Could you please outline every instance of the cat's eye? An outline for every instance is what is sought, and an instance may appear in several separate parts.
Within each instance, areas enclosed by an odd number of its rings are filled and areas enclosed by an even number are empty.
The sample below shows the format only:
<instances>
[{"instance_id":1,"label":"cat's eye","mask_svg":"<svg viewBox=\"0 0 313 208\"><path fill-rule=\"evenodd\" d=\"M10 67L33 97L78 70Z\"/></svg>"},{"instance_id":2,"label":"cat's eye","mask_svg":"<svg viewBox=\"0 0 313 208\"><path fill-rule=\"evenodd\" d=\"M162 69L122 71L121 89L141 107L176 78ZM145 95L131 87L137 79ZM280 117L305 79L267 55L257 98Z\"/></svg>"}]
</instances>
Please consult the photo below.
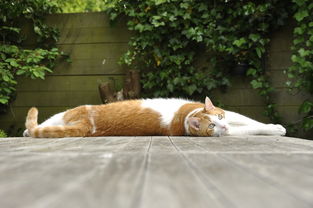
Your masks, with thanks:
<instances>
[{"instance_id":1,"label":"cat's eye","mask_svg":"<svg viewBox=\"0 0 313 208\"><path fill-rule=\"evenodd\" d=\"M218 114L218 118L220 121L223 117L223 115L222 114Z\"/></svg>"},{"instance_id":2,"label":"cat's eye","mask_svg":"<svg viewBox=\"0 0 313 208\"><path fill-rule=\"evenodd\" d=\"M216 124L212 123L210 124L209 124L208 128L212 129L216 126L214 125Z\"/></svg>"}]
</instances>

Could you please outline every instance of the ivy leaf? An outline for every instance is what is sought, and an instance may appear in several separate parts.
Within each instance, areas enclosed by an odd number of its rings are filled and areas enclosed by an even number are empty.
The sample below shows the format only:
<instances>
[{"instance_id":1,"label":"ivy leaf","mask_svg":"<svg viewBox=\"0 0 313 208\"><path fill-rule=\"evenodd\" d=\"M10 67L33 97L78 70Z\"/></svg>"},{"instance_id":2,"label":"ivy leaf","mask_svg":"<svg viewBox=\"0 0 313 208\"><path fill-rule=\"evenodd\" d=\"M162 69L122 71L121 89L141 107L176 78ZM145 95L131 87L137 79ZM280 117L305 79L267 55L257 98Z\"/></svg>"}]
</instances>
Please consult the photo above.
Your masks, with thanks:
<instances>
[{"instance_id":1,"label":"ivy leaf","mask_svg":"<svg viewBox=\"0 0 313 208\"><path fill-rule=\"evenodd\" d=\"M311 111L313 107L313 103L309 101L305 100L307 101L304 101L301 105L299 109L299 113L306 113L306 114L310 112Z\"/></svg>"},{"instance_id":2,"label":"ivy leaf","mask_svg":"<svg viewBox=\"0 0 313 208\"><path fill-rule=\"evenodd\" d=\"M247 72L248 77L250 75L254 76L255 74L256 76L257 70L253 68L249 68Z\"/></svg>"},{"instance_id":3,"label":"ivy leaf","mask_svg":"<svg viewBox=\"0 0 313 208\"><path fill-rule=\"evenodd\" d=\"M294 16L297 21L300 22L306 17L310 15L309 14L307 10L301 10L297 12Z\"/></svg>"},{"instance_id":4,"label":"ivy leaf","mask_svg":"<svg viewBox=\"0 0 313 208\"><path fill-rule=\"evenodd\" d=\"M305 131L307 131L313 128L313 119L311 118L304 118L303 121L303 127Z\"/></svg>"},{"instance_id":5,"label":"ivy leaf","mask_svg":"<svg viewBox=\"0 0 313 208\"><path fill-rule=\"evenodd\" d=\"M257 48L255 49L258 57L261 58L262 56L262 49L261 48Z\"/></svg>"},{"instance_id":6,"label":"ivy leaf","mask_svg":"<svg viewBox=\"0 0 313 208\"><path fill-rule=\"evenodd\" d=\"M294 30L294 32L295 34L302 35L304 32L303 28L300 27L296 27Z\"/></svg>"},{"instance_id":7,"label":"ivy leaf","mask_svg":"<svg viewBox=\"0 0 313 208\"><path fill-rule=\"evenodd\" d=\"M2 96L1 98L0 96L0 103L3 104L7 104L8 102L8 97L6 97Z\"/></svg>"},{"instance_id":8,"label":"ivy leaf","mask_svg":"<svg viewBox=\"0 0 313 208\"><path fill-rule=\"evenodd\" d=\"M167 85L167 89L171 92L173 92L174 91L174 87L172 83L168 83Z\"/></svg>"},{"instance_id":9,"label":"ivy leaf","mask_svg":"<svg viewBox=\"0 0 313 208\"><path fill-rule=\"evenodd\" d=\"M246 42L245 38L240 38L240 39L233 41L233 44L237 46L237 47L241 47L242 45L246 43Z\"/></svg>"},{"instance_id":10,"label":"ivy leaf","mask_svg":"<svg viewBox=\"0 0 313 208\"><path fill-rule=\"evenodd\" d=\"M16 73L16 75L20 75L25 74L25 71L23 70L18 70Z\"/></svg>"},{"instance_id":11,"label":"ivy leaf","mask_svg":"<svg viewBox=\"0 0 313 208\"><path fill-rule=\"evenodd\" d=\"M190 96L197 90L197 86L194 84L187 86L185 89L189 96Z\"/></svg>"},{"instance_id":12,"label":"ivy leaf","mask_svg":"<svg viewBox=\"0 0 313 208\"><path fill-rule=\"evenodd\" d=\"M155 5L159 5L166 2L166 0L155 0Z\"/></svg>"},{"instance_id":13,"label":"ivy leaf","mask_svg":"<svg viewBox=\"0 0 313 208\"><path fill-rule=\"evenodd\" d=\"M9 82L10 81L10 77L6 74L2 74L2 78L5 82Z\"/></svg>"},{"instance_id":14,"label":"ivy leaf","mask_svg":"<svg viewBox=\"0 0 313 208\"><path fill-rule=\"evenodd\" d=\"M257 80L252 80L250 83L254 89L257 89L262 87L262 82L261 82Z\"/></svg>"},{"instance_id":15,"label":"ivy leaf","mask_svg":"<svg viewBox=\"0 0 313 208\"><path fill-rule=\"evenodd\" d=\"M249 37L251 40L255 42L259 40L260 39L260 35L258 34L250 34Z\"/></svg>"},{"instance_id":16,"label":"ivy leaf","mask_svg":"<svg viewBox=\"0 0 313 208\"><path fill-rule=\"evenodd\" d=\"M302 58L303 57L304 57L310 54L310 51L306 50L302 48L301 47L298 51L298 52Z\"/></svg>"}]
</instances>

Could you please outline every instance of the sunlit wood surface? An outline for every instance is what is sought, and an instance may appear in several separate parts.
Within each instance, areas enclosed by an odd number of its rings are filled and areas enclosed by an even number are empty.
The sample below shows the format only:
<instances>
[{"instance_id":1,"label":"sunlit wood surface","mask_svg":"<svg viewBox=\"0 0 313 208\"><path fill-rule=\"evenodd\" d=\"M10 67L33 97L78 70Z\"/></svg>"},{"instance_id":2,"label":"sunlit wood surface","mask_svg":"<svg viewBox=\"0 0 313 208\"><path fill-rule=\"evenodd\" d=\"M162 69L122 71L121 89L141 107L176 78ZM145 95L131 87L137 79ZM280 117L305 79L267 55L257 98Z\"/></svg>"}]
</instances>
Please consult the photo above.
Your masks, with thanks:
<instances>
[{"instance_id":1,"label":"sunlit wood surface","mask_svg":"<svg viewBox=\"0 0 313 208\"><path fill-rule=\"evenodd\" d=\"M0 138L0 208L19 207L39 208L44 207L68 208L73 207L106 207L110 208L121 207L144 208L174 208L183 207L190 208L211 207L266 208L275 207L290 208L313 207L313 141L284 137L248 136L250 137L223 137L217 138L201 137L109 137L87 138L43 139L19 138Z\"/></svg>"}]
</instances>

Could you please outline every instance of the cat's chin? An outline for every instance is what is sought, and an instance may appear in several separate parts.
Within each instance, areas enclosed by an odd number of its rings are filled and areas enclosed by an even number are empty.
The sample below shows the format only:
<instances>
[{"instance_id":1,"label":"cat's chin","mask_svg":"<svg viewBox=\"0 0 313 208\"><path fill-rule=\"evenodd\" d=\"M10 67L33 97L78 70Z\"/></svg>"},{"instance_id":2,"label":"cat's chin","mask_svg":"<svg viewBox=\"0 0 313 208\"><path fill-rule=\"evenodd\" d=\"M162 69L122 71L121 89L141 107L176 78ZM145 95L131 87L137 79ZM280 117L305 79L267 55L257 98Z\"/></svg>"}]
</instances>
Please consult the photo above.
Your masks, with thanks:
<instances>
[{"instance_id":1,"label":"cat's chin","mask_svg":"<svg viewBox=\"0 0 313 208\"><path fill-rule=\"evenodd\" d=\"M219 137L226 136L227 135L227 131L223 131L222 133L221 131L216 133L215 133L211 136L215 137Z\"/></svg>"}]
</instances>

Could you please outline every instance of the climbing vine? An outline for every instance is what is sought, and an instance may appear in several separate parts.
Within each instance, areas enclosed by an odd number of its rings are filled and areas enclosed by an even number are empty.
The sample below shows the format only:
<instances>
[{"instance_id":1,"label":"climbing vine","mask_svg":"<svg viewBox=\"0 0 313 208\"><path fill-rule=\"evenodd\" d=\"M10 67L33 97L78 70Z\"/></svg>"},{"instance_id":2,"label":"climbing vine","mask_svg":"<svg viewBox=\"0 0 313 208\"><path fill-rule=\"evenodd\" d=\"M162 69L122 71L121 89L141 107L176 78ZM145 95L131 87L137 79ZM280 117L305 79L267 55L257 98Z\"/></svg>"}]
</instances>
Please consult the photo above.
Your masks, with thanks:
<instances>
[{"instance_id":1,"label":"climbing vine","mask_svg":"<svg viewBox=\"0 0 313 208\"><path fill-rule=\"evenodd\" d=\"M271 95L275 92L269 80L270 75L266 70L264 63L271 32L290 21L291 17L295 18L297 26L294 30L293 53L292 57L293 65L285 71L289 78L287 84L290 88L305 91L312 95L313 89L313 66L312 62L313 56L312 46L313 40L313 15L313 2L308 0L278 1L280 0L260 1L202 0L198 1L190 0L155 0L143 1L136 0L132 1L115 1L115 6L108 11L112 20L126 15L128 28L135 32L129 43L131 48L123 55L121 62L142 71L142 80L145 96L191 96L197 98L216 88L223 89L231 84L229 78L238 65L243 65L248 68L245 74L251 78L251 85L263 97L266 104L265 113L272 122L281 122ZM305 100L298 111L303 114L303 119L299 122L306 130L313 129L313 100ZM206 64L198 65L199 57L206 57Z\"/></svg>"},{"instance_id":2,"label":"climbing vine","mask_svg":"<svg viewBox=\"0 0 313 208\"><path fill-rule=\"evenodd\" d=\"M25 76L33 78L33 79L38 78L44 79L46 73L51 71L56 59L63 54L53 45L58 38L58 34L57 30L46 25L43 20L46 14L50 14L56 12L58 9L52 1L44 0L31 0L13 1L5 0L0 2L0 110L4 111L12 99L14 99L18 76ZM32 30L33 36L29 31L25 32L28 23ZM30 45L28 45L29 39L34 39L35 37L36 41Z\"/></svg>"},{"instance_id":3,"label":"climbing vine","mask_svg":"<svg viewBox=\"0 0 313 208\"><path fill-rule=\"evenodd\" d=\"M272 121L276 122L280 119L269 94L273 91L262 63L265 57L266 48L269 42L270 31L284 24L290 12L291 7L289 2L276 0L266 1L224 1L218 0L204 1L185 0L181 1L173 0L153 0L149 1L135 1L129 2L117 1L115 7L109 11L112 19L125 14L128 18L127 27L136 32L130 41L131 49L122 57L122 62L143 71L142 83L146 96L189 96L198 97L216 88L223 88L230 85L229 76L237 64L245 64L249 68L247 73L252 79L251 84L254 89L258 89L260 94L266 100L266 115L270 117ZM196 68L197 59L205 53L208 67Z\"/></svg>"},{"instance_id":4,"label":"climbing vine","mask_svg":"<svg viewBox=\"0 0 313 208\"><path fill-rule=\"evenodd\" d=\"M313 2L309 0L293 0L295 7L296 11L294 15L294 19L296 20L296 26L294 29L293 34L294 36L292 48L292 54L291 58L293 65L286 70L286 73L289 79L286 84L289 86L292 91L298 91L305 92L312 96L313 94L313 49L312 51L313 43L313 16L311 15L313 12ZM308 99L303 101L303 102L299 108L299 113L303 115L303 117L301 120L294 124L295 129L300 129L297 127L301 126L305 131L313 129L313 103L312 99L310 100Z\"/></svg>"}]
</instances>

